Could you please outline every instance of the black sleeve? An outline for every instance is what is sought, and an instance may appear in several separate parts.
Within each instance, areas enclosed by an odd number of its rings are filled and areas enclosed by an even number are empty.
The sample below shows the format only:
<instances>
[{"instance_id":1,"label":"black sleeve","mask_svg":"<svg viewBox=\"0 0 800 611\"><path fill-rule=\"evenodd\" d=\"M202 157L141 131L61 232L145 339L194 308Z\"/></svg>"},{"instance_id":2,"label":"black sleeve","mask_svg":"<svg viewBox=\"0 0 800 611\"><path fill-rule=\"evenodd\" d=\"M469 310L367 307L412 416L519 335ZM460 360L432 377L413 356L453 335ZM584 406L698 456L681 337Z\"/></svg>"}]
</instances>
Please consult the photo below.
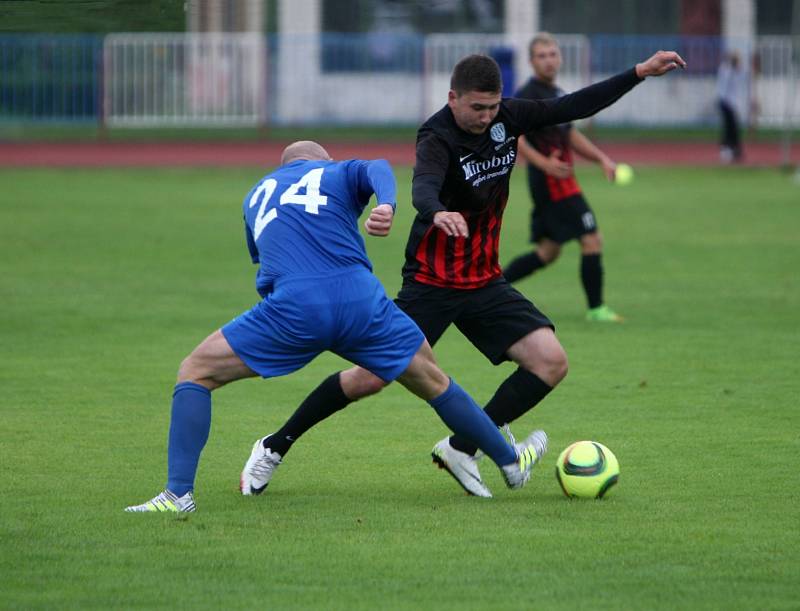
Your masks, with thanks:
<instances>
[{"instance_id":1,"label":"black sleeve","mask_svg":"<svg viewBox=\"0 0 800 611\"><path fill-rule=\"evenodd\" d=\"M564 96L539 100L526 100L512 99L507 101L508 109L520 129L520 133L525 133L545 126L565 123L590 116L609 106L642 81L635 73L635 67L627 71Z\"/></svg>"},{"instance_id":2,"label":"black sleeve","mask_svg":"<svg viewBox=\"0 0 800 611\"><path fill-rule=\"evenodd\" d=\"M447 210L440 200L440 193L446 176L449 158L449 152L447 146L438 138L431 134L418 139L416 147L416 160L412 182L412 203L424 220L431 220L436 212Z\"/></svg>"}]
</instances>

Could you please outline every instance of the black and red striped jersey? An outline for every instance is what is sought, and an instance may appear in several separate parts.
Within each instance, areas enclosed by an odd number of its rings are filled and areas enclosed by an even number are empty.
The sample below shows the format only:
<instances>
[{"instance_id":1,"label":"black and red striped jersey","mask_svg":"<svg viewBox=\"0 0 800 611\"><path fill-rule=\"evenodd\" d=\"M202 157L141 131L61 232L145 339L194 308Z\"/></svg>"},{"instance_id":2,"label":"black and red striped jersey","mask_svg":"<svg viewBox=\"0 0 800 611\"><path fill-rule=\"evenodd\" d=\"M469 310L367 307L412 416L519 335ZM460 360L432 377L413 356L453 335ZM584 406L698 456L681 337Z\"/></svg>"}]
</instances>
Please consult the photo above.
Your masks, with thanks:
<instances>
[{"instance_id":1,"label":"black and red striped jersey","mask_svg":"<svg viewBox=\"0 0 800 611\"><path fill-rule=\"evenodd\" d=\"M550 176L534 165L528 164L529 181L535 205L559 201L582 192L574 175L564 178ZM552 126L547 126L525 134L526 139L532 147L542 154L549 157L556 150L560 152L559 159L572 165L574 159L570 141L571 122ZM514 94L516 98L527 99L545 99L565 96L564 90L551 84L546 83L535 78L532 78Z\"/></svg>"},{"instance_id":2,"label":"black and red striped jersey","mask_svg":"<svg viewBox=\"0 0 800 611\"><path fill-rule=\"evenodd\" d=\"M417 132L416 159L412 184L412 201L418 212L411 228L403 271L404 279L436 286L465 289L479 288L502 275L498 259L499 239L503 213L508 199L510 173L517 158L517 137L548 125L556 125L589 116L608 106L641 81L632 69L565 96L543 100L503 99L496 117L487 130L477 136L459 129L449 106L445 106L426 121ZM440 211L458 211L463 215L469 228L469 238L449 237L433 225L433 216Z\"/></svg>"}]
</instances>

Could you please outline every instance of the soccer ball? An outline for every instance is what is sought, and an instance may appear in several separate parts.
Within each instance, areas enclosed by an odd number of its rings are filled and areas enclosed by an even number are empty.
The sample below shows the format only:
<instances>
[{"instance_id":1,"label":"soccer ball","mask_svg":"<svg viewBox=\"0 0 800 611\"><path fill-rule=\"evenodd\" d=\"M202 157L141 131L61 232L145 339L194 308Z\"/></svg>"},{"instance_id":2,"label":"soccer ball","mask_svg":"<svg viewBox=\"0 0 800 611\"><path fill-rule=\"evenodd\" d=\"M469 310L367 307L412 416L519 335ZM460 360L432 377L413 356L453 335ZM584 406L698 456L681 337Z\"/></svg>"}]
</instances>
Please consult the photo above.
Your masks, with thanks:
<instances>
[{"instance_id":1,"label":"soccer ball","mask_svg":"<svg viewBox=\"0 0 800 611\"><path fill-rule=\"evenodd\" d=\"M619 465L615 456L606 446L594 441L579 441L570 445L559 455L556 466L556 477L565 495L569 497L590 498L602 498L613 485L617 483L619 475Z\"/></svg>"},{"instance_id":2,"label":"soccer ball","mask_svg":"<svg viewBox=\"0 0 800 611\"><path fill-rule=\"evenodd\" d=\"M615 183L620 186L626 186L632 183L634 178L634 173L633 169L630 165L622 163L616 164L615 177Z\"/></svg>"}]
</instances>

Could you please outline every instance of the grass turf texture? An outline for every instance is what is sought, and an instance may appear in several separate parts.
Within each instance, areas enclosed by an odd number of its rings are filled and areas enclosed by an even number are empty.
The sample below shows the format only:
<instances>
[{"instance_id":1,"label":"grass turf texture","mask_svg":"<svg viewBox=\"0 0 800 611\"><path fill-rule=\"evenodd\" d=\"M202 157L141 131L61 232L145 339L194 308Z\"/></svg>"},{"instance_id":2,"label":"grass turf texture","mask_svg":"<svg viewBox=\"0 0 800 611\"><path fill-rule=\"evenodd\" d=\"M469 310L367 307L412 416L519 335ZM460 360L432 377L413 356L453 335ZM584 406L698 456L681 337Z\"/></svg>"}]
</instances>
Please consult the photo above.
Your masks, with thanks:
<instances>
[{"instance_id":1,"label":"grass turf texture","mask_svg":"<svg viewBox=\"0 0 800 611\"><path fill-rule=\"evenodd\" d=\"M323 142L392 142L409 144L414 142L418 127L416 123L405 126L337 126L325 125L308 127L294 126L286 127L269 125L259 128L198 128L188 127L166 128L127 128L111 127L101 128L94 122L58 123L47 123L0 121L0 141L13 142L80 142L103 141L113 142L190 141L228 141L239 142L268 141L289 142L302 139L311 139ZM719 142L719 126L649 128L639 127L606 127L586 123L582 128L591 138L607 142ZM781 142L785 137L796 143L800 135L800 131L761 127L754 132L745 134L745 150L749 142Z\"/></svg>"},{"instance_id":2,"label":"grass turf texture","mask_svg":"<svg viewBox=\"0 0 800 611\"><path fill-rule=\"evenodd\" d=\"M585 324L575 244L568 246L557 265L518 285L553 319L570 357L571 373L545 403L514 425L518 436L543 426L551 435L551 452L523 492L509 492L488 460L481 469L496 498L488 501L465 497L451 479L431 466L427 452L446 432L431 409L396 386L351 407L311 432L294 447L263 498L238 496L237 476L255 438L278 427L310 389L344 362L327 355L288 378L242 381L216 392L211 439L202 458L197 485L198 513L188 517L123 514L123 506L152 497L163 486L170 396L179 360L204 336L256 301L241 225L239 202L261 170L0 170L0 302L3 498L0 508L0 608L33 608L184 607L293 608L789 609L800 599L798 360L800 186L775 171L734 169L637 169L637 182L623 190L606 183L589 167L580 176L606 237L607 302L629 319L623 326ZM581 438L599 439L614 451L622 464L620 484L604 502L566 500L553 477L554 460L566 445ZM482 403L513 367L492 368L454 329L435 347L439 362ZM401 203L393 237L367 240L370 255L390 294L396 293L410 213L408 170L399 170ZM515 172L503 238L503 261L526 248L528 203L523 171Z\"/></svg>"}]
</instances>

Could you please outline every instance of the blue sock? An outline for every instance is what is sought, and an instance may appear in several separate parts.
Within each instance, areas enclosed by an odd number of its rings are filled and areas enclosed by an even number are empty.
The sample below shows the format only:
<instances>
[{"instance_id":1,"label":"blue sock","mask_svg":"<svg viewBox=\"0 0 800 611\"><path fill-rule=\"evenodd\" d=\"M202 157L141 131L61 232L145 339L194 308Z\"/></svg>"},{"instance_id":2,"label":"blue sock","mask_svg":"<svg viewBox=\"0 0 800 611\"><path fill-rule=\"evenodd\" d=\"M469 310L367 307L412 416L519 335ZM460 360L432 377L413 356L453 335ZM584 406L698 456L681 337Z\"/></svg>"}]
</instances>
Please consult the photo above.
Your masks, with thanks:
<instances>
[{"instance_id":1,"label":"blue sock","mask_svg":"<svg viewBox=\"0 0 800 611\"><path fill-rule=\"evenodd\" d=\"M211 393L207 388L193 382L181 382L174 387L168 448L168 475L167 488L179 497L193 490L196 472L200 455L208 439L211 422Z\"/></svg>"},{"instance_id":2,"label":"blue sock","mask_svg":"<svg viewBox=\"0 0 800 611\"><path fill-rule=\"evenodd\" d=\"M458 435L471 440L476 445L499 466L510 464L516 460L516 453L512 446L507 442L494 423L477 404L452 378L446 391L429 402L439 416L450 429Z\"/></svg>"}]
</instances>

